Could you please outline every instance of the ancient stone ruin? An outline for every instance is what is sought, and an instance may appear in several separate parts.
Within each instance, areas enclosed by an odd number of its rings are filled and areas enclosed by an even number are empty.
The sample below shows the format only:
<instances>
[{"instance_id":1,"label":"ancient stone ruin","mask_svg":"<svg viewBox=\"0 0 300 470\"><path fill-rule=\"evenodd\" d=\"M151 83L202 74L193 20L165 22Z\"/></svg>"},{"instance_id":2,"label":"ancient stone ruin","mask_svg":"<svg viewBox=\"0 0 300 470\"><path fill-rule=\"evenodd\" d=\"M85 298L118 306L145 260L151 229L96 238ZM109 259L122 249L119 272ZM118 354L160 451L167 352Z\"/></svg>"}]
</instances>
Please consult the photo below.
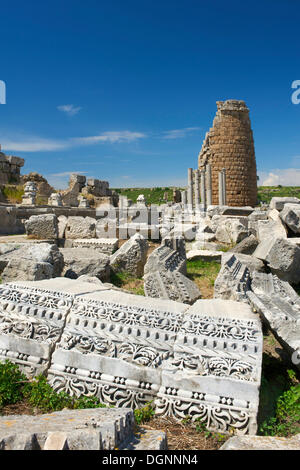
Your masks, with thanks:
<instances>
[{"instance_id":1,"label":"ancient stone ruin","mask_svg":"<svg viewBox=\"0 0 300 470\"><path fill-rule=\"evenodd\" d=\"M9 156L1 152L1 144L0 147L0 184L19 183L20 179L20 170L24 165L24 159L14 156Z\"/></svg>"},{"instance_id":2,"label":"ancient stone ruin","mask_svg":"<svg viewBox=\"0 0 300 470\"><path fill-rule=\"evenodd\" d=\"M295 366L300 368L300 300L296 290L300 285L300 200L296 198L274 198L264 207L256 205L257 181L253 139L247 107L243 101L218 102L218 110L212 128L206 136L199 158L199 169L188 168L188 185L185 191L174 190L172 202L166 197L161 205L149 204L142 193L135 203L109 189L108 182L71 174L68 190L48 193L46 205L36 206L36 185L45 183L37 173L26 179L22 204L0 204L0 233L21 236L0 238L0 362L8 359L17 364L28 377L43 373L54 390L66 392L73 397L94 396L110 408L89 414L83 427L78 414L70 410L44 417L19 418L15 420L17 430L24 426L31 428L25 433L7 431L7 425L0 418L0 449L89 449L131 448L134 431L133 409L152 403L156 414L181 420L188 417L199 421L210 431L238 436L257 434L263 352L263 326L272 332ZM199 287L189 268L194 260L219 263L218 273L211 282L210 298L204 298L205 287ZM153 450L166 448L165 434L154 434L149 437ZM239 438L223 448L234 448L248 441ZM68 416L76 423L76 430L63 422ZM119 279L129 279L125 289ZM45 428L42 419L48 420Z\"/></svg>"},{"instance_id":3,"label":"ancient stone ruin","mask_svg":"<svg viewBox=\"0 0 300 470\"><path fill-rule=\"evenodd\" d=\"M206 134L198 159L198 170L189 169L187 195L187 203L196 205L200 202L207 206L211 205L248 206L255 206L257 202L257 179L254 143L248 109L244 101L237 100L217 101L217 112L211 129Z\"/></svg>"}]
</instances>

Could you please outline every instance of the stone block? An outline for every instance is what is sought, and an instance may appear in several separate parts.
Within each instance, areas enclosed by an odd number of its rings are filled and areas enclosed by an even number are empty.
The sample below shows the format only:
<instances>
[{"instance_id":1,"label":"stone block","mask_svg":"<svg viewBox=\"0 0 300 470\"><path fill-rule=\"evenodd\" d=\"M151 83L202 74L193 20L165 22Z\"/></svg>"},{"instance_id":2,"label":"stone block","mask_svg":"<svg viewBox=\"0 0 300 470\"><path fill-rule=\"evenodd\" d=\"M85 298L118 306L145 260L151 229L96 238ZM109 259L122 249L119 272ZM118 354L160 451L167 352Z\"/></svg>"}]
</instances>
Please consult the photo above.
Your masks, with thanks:
<instances>
[{"instance_id":1,"label":"stone block","mask_svg":"<svg viewBox=\"0 0 300 470\"><path fill-rule=\"evenodd\" d=\"M274 237L267 239L260 243L253 254L253 256L266 262L272 273L277 275L281 279L289 282L293 284L298 284L300 281L300 249L295 243L291 243L289 238L272 238Z\"/></svg>"},{"instance_id":2,"label":"stone block","mask_svg":"<svg viewBox=\"0 0 300 470\"><path fill-rule=\"evenodd\" d=\"M73 216L69 216L65 230L65 239L75 239L92 238L96 238L96 219L89 217Z\"/></svg>"},{"instance_id":3,"label":"stone block","mask_svg":"<svg viewBox=\"0 0 300 470\"><path fill-rule=\"evenodd\" d=\"M61 248L60 251L64 260L64 269L61 275L72 279L76 279L83 275L94 276L104 282L109 280L110 274L110 265L109 256L101 253L98 253L94 250L89 248L75 247L73 248Z\"/></svg>"},{"instance_id":4,"label":"stone block","mask_svg":"<svg viewBox=\"0 0 300 470\"><path fill-rule=\"evenodd\" d=\"M300 298L288 282L280 280L277 276L270 273L254 273L252 278L251 289L246 293L252 305L260 314L267 325L283 347L287 351L295 365L300 369Z\"/></svg>"},{"instance_id":5,"label":"stone block","mask_svg":"<svg viewBox=\"0 0 300 470\"><path fill-rule=\"evenodd\" d=\"M300 234L300 203L298 204L286 204L280 214L280 216L283 222L288 226L290 230L296 234Z\"/></svg>"},{"instance_id":6,"label":"stone block","mask_svg":"<svg viewBox=\"0 0 300 470\"><path fill-rule=\"evenodd\" d=\"M271 209L275 209L279 211L283 210L284 206L289 203L294 204L300 204L300 199L299 199L295 197L273 197L270 202L270 207Z\"/></svg>"},{"instance_id":7,"label":"stone block","mask_svg":"<svg viewBox=\"0 0 300 470\"><path fill-rule=\"evenodd\" d=\"M135 277L142 277L144 273L144 267L147 259L148 243L146 239L141 235L137 233L123 244L110 258L110 263L113 270L117 272L121 271L125 271L131 274Z\"/></svg>"},{"instance_id":8,"label":"stone block","mask_svg":"<svg viewBox=\"0 0 300 470\"><path fill-rule=\"evenodd\" d=\"M58 239L58 223L56 215L52 214L47 214L45 215L32 215L25 223L25 227L27 236L31 238L49 240Z\"/></svg>"}]
</instances>

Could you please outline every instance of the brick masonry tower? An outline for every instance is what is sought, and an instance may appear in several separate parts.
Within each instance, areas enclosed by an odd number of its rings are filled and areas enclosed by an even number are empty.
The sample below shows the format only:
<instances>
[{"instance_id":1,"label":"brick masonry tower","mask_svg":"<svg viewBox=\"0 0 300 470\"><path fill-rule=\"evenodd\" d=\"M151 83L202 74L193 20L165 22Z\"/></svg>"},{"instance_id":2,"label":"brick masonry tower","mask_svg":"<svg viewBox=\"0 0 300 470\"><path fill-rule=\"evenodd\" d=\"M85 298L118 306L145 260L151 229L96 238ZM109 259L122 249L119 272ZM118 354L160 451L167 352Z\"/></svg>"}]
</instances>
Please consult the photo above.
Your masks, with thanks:
<instances>
[{"instance_id":1,"label":"brick masonry tower","mask_svg":"<svg viewBox=\"0 0 300 470\"><path fill-rule=\"evenodd\" d=\"M225 168L226 170L226 204L230 206L253 206L257 204L257 180L255 155L253 135L249 115L249 110L244 101L237 100L217 101L217 112L213 122L213 126L206 135L203 145L198 158L198 166L200 170L205 170L207 164L211 164L212 180L212 204L218 204L219 198L219 185L218 180L220 171Z\"/></svg>"}]
</instances>

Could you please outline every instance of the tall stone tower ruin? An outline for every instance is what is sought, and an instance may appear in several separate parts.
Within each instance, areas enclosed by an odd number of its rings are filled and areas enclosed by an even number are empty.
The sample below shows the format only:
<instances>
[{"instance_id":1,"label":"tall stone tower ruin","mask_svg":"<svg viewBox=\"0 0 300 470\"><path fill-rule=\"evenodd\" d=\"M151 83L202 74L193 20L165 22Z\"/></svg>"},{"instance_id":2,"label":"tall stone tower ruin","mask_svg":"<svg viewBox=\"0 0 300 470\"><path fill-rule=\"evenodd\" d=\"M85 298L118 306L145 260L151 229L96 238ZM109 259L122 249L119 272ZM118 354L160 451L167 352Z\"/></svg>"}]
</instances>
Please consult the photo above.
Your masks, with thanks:
<instances>
[{"instance_id":1,"label":"tall stone tower ruin","mask_svg":"<svg viewBox=\"0 0 300 470\"><path fill-rule=\"evenodd\" d=\"M198 164L199 170L205 170L209 163L211 167L212 203L218 205L219 197L219 172L225 168L226 172L226 204L232 206L253 206L257 204L257 179L255 154L253 137L249 115L249 110L244 101L237 100L217 101L217 112L213 122L213 126L206 135L203 145L198 158Z\"/></svg>"}]
</instances>

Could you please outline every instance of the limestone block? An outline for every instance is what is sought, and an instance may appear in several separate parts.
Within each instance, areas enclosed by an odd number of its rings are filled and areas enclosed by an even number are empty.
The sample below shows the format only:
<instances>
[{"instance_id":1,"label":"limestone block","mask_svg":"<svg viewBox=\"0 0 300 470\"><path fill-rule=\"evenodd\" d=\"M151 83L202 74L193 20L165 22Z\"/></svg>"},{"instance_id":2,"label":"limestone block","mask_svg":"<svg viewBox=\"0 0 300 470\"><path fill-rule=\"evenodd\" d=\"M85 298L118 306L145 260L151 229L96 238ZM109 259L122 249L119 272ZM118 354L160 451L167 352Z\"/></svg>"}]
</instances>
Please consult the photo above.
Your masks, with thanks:
<instances>
[{"instance_id":1,"label":"limestone block","mask_svg":"<svg viewBox=\"0 0 300 470\"><path fill-rule=\"evenodd\" d=\"M217 241L225 243L238 243L249 235L248 229L246 225L243 220L235 219L229 219L225 220L218 225L215 236Z\"/></svg>"},{"instance_id":2,"label":"limestone block","mask_svg":"<svg viewBox=\"0 0 300 470\"><path fill-rule=\"evenodd\" d=\"M18 280L32 280L30 281L45 279L60 276L64 265L63 257L56 245L51 245L47 243L40 243L29 246L25 244L18 246L17 244L13 244L12 249L1 255L0 258L5 267L1 275L2 279L6 282Z\"/></svg>"},{"instance_id":3,"label":"limestone block","mask_svg":"<svg viewBox=\"0 0 300 470\"><path fill-rule=\"evenodd\" d=\"M9 417L0 417L0 450L112 450L133 442L135 421L133 411L127 408L122 409L104 408L91 409L65 410L37 416L24 415Z\"/></svg>"},{"instance_id":4,"label":"limestone block","mask_svg":"<svg viewBox=\"0 0 300 470\"><path fill-rule=\"evenodd\" d=\"M205 242L199 241L195 241L195 242L191 244L191 249L194 250L202 250L219 251L224 245L220 243L204 241Z\"/></svg>"},{"instance_id":5,"label":"limestone block","mask_svg":"<svg viewBox=\"0 0 300 470\"><path fill-rule=\"evenodd\" d=\"M134 277L139 277L143 276L144 270L144 266L146 262L147 258L148 244L147 240L141 235L137 233L123 244L110 258L110 263L113 270L117 272L120 271L125 271L131 273Z\"/></svg>"},{"instance_id":6,"label":"limestone block","mask_svg":"<svg viewBox=\"0 0 300 470\"><path fill-rule=\"evenodd\" d=\"M245 450L267 450L271 451L278 450L284 451L291 450L295 451L300 449L300 434L298 434L289 438L284 437L272 436L235 436L230 438L221 446L219 450L229 450L231 451L236 450L240 451Z\"/></svg>"},{"instance_id":7,"label":"limestone block","mask_svg":"<svg viewBox=\"0 0 300 470\"><path fill-rule=\"evenodd\" d=\"M281 217L275 218L267 220L261 220L257 222L257 237L260 242L271 237L281 237L286 238L287 236L287 231L283 223L280 218Z\"/></svg>"},{"instance_id":8,"label":"limestone block","mask_svg":"<svg viewBox=\"0 0 300 470\"><path fill-rule=\"evenodd\" d=\"M0 285L0 361L8 360L15 362L27 376L33 376L44 372L49 366L50 357L55 344L61 336L67 314L72 302L72 297L67 292L61 293L54 289L37 288L38 283L13 283ZM59 283L62 287L61 277Z\"/></svg>"},{"instance_id":9,"label":"limestone block","mask_svg":"<svg viewBox=\"0 0 300 470\"><path fill-rule=\"evenodd\" d=\"M246 292L250 287L250 272L247 266L240 261L237 254L225 253L223 254L221 268L215 281L214 288L214 298L218 298L228 300L235 300L243 302L249 302L246 296Z\"/></svg>"},{"instance_id":10,"label":"limestone block","mask_svg":"<svg viewBox=\"0 0 300 470\"><path fill-rule=\"evenodd\" d=\"M181 273L177 271L164 271L160 270L160 271L146 273L144 276L144 290L147 297L166 299L182 302L183 303L192 304L197 300L201 298L201 292L194 282L193 282Z\"/></svg>"},{"instance_id":11,"label":"limestone block","mask_svg":"<svg viewBox=\"0 0 300 470\"><path fill-rule=\"evenodd\" d=\"M279 211L283 210L284 206L288 203L295 204L300 204L300 199L299 199L295 197L273 197L270 202L270 207L271 209L275 209Z\"/></svg>"},{"instance_id":12,"label":"limestone block","mask_svg":"<svg viewBox=\"0 0 300 470\"><path fill-rule=\"evenodd\" d=\"M144 274L153 273L159 271L177 271L186 276L186 257L185 250L175 250L166 244L162 244L152 252L148 258L144 270Z\"/></svg>"},{"instance_id":13,"label":"limestone block","mask_svg":"<svg viewBox=\"0 0 300 470\"><path fill-rule=\"evenodd\" d=\"M281 279L289 282L293 284L296 284L300 282L300 249L295 243L291 243L288 238L272 238L266 239L260 243L253 254L253 256L259 258L267 263L273 274L275 274Z\"/></svg>"},{"instance_id":14,"label":"limestone block","mask_svg":"<svg viewBox=\"0 0 300 470\"><path fill-rule=\"evenodd\" d=\"M58 238L58 223L56 215L52 214L48 214L44 215L34 215L29 218L25 223L25 227L27 236L31 238L42 239L48 239L50 240Z\"/></svg>"},{"instance_id":15,"label":"limestone block","mask_svg":"<svg viewBox=\"0 0 300 470\"><path fill-rule=\"evenodd\" d=\"M74 248L78 247L82 248L86 248L93 249L99 252L104 254L111 255L118 249L118 242L119 242L118 238L96 238L92 239L77 239L73 241L72 246Z\"/></svg>"},{"instance_id":16,"label":"limestone block","mask_svg":"<svg viewBox=\"0 0 300 470\"><path fill-rule=\"evenodd\" d=\"M95 252L95 250L88 248L77 247L73 248L61 248L59 252L63 255L64 261L64 269L61 275L73 279L79 278L77 277L84 275L94 276L103 281L108 281L110 275L109 256Z\"/></svg>"},{"instance_id":17,"label":"limestone block","mask_svg":"<svg viewBox=\"0 0 300 470\"><path fill-rule=\"evenodd\" d=\"M65 239L75 239L92 238L96 238L96 219L89 217L74 216L70 216L68 219L65 231Z\"/></svg>"},{"instance_id":18,"label":"limestone block","mask_svg":"<svg viewBox=\"0 0 300 470\"><path fill-rule=\"evenodd\" d=\"M187 260L197 260L210 261L214 261L221 262L221 260L223 253L222 251L198 250L190 250L187 254Z\"/></svg>"},{"instance_id":19,"label":"limestone block","mask_svg":"<svg viewBox=\"0 0 300 470\"><path fill-rule=\"evenodd\" d=\"M69 449L85 448L94 449L95 437L88 430L98 431L97 442L109 449L117 445L114 436L127 438L124 420L115 425L111 412L117 413L119 407L138 408L151 400L155 400L157 414L182 419L187 416L200 420L212 431L228 433L233 429L239 434L255 434L261 369L262 345L262 333L259 319L246 304L220 300L198 301L190 307L182 303L167 300L143 297L110 290L100 284L62 278L0 286L0 360L8 358L27 369L28 374L38 373L47 367L47 380L56 392L63 391L77 397L84 395L96 396L103 402L116 408L106 410L108 419L103 421L99 416L93 420L94 410L65 410L59 421L64 424ZM42 449L49 433L61 430L56 413L51 413L41 426L33 429ZM20 416L20 427L23 431L33 427L32 417ZM70 444L82 440L86 443L80 447ZM12 435L12 427L5 425L5 430ZM3 449L8 440L0 440ZM85 430L85 435L80 431L83 423ZM0 421L0 439L3 436ZM44 434L40 438L40 428Z\"/></svg>"},{"instance_id":20,"label":"limestone block","mask_svg":"<svg viewBox=\"0 0 300 470\"><path fill-rule=\"evenodd\" d=\"M295 365L300 369L300 298L288 282L280 280L277 276L271 273L267 274L263 273L254 273L251 285L251 290L246 293L252 305L261 315L266 323L283 347L289 354Z\"/></svg>"},{"instance_id":21,"label":"limestone block","mask_svg":"<svg viewBox=\"0 0 300 470\"><path fill-rule=\"evenodd\" d=\"M240 253L248 255L252 255L254 252L259 243L259 242L256 237L252 234L251 235L245 238L240 242L228 251L231 253Z\"/></svg>"},{"instance_id":22,"label":"limestone block","mask_svg":"<svg viewBox=\"0 0 300 470\"><path fill-rule=\"evenodd\" d=\"M300 234L300 203L298 204L286 204L280 214L280 216L282 220L294 233L299 234Z\"/></svg>"},{"instance_id":23,"label":"limestone block","mask_svg":"<svg viewBox=\"0 0 300 470\"><path fill-rule=\"evenodd\" d=\"M162 384L155 401L157 413L163 415L172 409L172 414L180 420L188 413L193 419L198 418L207 425L209 430L227 433L230 426L238 434L254 434L256 430L256 415L259 402L259 388L261 372L262 335L259 317L252 313L248 305L237 302L218 300L198 300L185 313L174 346L174 358L168 367L164 367L162 371Z\"/></svg>"}]
</instances>

